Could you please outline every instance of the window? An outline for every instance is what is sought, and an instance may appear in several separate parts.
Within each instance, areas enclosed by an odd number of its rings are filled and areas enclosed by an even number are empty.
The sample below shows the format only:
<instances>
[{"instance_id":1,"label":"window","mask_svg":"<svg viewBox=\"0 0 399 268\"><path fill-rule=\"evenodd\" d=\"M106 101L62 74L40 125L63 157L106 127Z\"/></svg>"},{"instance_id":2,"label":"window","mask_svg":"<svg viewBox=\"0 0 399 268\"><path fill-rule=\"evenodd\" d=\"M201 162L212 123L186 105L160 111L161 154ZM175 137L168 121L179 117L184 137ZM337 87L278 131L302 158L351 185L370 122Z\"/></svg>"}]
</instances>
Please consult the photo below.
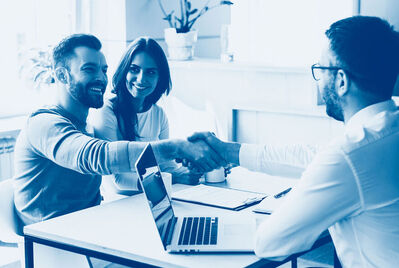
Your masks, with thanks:
<instances>
[{"instance_id":1,"label":"window","mask_svg":"<svg viewBox=\"0 0 399 268\"><path fill-rule=\"evenodd\" d=\"M2 84L0 88L0 118L15 115L28 113L35 107L51 98L51 90L41 92L33 89L32 83L27 82L24 77L21 77L21 64L25 63L25 67L30 68L24 58L29 50L33 48L39 48L43 49L58 42L61 38L75 31L76 25L75 13L76 7L76 1L68 0L15 0L11 1L4 1L0 10L0 19L2 40L0 44L0 57L2 60L0 67L0 71Z\"/></svg>"}]
</instances>

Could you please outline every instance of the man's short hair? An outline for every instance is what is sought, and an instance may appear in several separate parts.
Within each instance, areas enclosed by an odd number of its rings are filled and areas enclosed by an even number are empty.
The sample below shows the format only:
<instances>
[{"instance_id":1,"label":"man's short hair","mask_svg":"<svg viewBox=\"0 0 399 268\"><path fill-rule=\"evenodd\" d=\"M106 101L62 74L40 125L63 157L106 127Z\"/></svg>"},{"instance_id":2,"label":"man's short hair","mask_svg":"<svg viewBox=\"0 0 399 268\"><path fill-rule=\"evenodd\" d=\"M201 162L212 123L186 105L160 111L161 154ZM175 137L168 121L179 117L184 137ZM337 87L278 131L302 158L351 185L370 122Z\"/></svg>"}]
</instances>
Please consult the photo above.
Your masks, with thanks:
<instances>
[{"instance_id":1,"label":"man's short hair","mask_svg":"<svg viewBox=\"0 0 399 268\"><path fill-rule=\"evenodd\" d=\"M102 45L99 39L93 35L87 34L73 34L63 39L53 50L53 56L52 54L53 61L53 65L54 69L60 66L68 68L67 62L74 54L74 49L78 47L86 47L94 49L98 51L101 49Z\"/></svg>"},{"instance_id":2,"label":"man's short hair","mask_svg":"<svg viewBox=\"0 0 399 268\"><path fill-rule=\"evenodd\" d=\"M362 16L355 16L334 22L326 32L326 36L330 41L330 49L334 52L337 57L337 66L342 68L347 71L348 76L363 90L384 98L390 98L396 81L399 70L399 35L388 22L378 17Z\"/></svg>"}]
</instances>

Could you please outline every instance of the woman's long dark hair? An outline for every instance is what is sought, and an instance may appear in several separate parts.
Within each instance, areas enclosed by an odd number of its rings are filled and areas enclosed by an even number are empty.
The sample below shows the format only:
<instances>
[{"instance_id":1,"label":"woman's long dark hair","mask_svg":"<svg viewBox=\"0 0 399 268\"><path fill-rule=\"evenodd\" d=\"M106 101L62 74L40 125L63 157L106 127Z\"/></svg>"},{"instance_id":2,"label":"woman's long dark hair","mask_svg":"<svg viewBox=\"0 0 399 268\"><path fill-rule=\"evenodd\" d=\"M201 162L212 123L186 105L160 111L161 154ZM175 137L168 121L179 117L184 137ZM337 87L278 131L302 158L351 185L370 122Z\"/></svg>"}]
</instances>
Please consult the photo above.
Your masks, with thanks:
<instances>
[{"instance_id":1,"label":"woman's long dark hair","mask_svg":"<svg viewBox=\"0 0 399 268\"><path fill-rule=\"evenodd\" d=\"M117 95L111 100L114 112L117 118L119 128L124 140L134 141L139 136L136 129L137 123L137 112L132 108L133 96L128 91L126 84L126 76L129 70L132 59L138 52L144 52L151 56L156 63L159 73L159 79L156 88L150 95L145 98L143 108L147 110L161 98L162 94L168 95L171 89L172 83L171 85L170 71L167 59L162 49L156 41L148 37L139 37L131 43L122 57L117 68L112 80L112 92Z\"/></svg>"}]
</instances>

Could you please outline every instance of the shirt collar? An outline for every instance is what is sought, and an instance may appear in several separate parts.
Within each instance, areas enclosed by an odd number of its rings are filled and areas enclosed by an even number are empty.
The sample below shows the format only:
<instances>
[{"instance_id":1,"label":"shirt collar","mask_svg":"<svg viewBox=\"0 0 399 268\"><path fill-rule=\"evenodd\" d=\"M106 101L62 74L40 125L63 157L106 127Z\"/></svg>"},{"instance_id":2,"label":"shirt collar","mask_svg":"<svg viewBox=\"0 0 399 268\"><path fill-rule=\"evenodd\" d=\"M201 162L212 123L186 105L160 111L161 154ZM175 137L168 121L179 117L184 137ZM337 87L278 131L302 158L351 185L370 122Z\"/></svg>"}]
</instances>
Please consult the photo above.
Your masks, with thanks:
<instances>
[{"instance_id":1,"label":"shirt collar","mask_svg":"<svg viewBox=\"0 0 399 268\"><path fill-rule=\"evenodd\" d=\"M350 128L355 126L362 125L368 121L374 116L379 113L385 111L393 111L398 109L395 103L392 99L385 101L374 104L366 107L359 111L351 117L345 125L345 128Z\"/></svg>"}]
</instances>

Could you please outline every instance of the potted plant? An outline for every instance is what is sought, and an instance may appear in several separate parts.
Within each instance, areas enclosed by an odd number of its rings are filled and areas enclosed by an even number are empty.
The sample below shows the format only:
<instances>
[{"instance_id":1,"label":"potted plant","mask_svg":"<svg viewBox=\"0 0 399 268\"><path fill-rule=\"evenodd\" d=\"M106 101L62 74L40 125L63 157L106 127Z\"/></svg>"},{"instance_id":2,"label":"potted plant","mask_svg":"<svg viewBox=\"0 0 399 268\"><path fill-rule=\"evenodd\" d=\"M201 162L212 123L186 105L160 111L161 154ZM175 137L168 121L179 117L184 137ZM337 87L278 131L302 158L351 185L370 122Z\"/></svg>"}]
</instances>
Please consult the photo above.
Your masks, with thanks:
<instances>
[{"instance_id":1,"label":"potted plant","mask_svg":"<svg viewBox=\"0 0 399 268\"><path fill-rule=\"evenodd\" d=\"M55 82L52 70L51 56L52 48L51 46L48 46L44 48L35 47L23 50L19 52L19 78L25 83L25 87L33 89L38 95L40 102L38 105L48 104L48 102L52 102L54 99L54 90L53 86Z\"/></svg>"},{"instance_id":2,"label":"potted plant","mask_svg":"<svg viewBox=\"0 0 399 268\"><path fill-rule=\"evenodd\" d=\"M53 47L49 46L45 48L40 48L34 47L20 52L19 55L20 66L19 73L19 77L27 82L29 86L33 87L35 90L39 90L44 85L49 85L55 82L52 74L51 55L52 48Z\"/></svg>"},{"instance_id":3,"label":"potted plant","mask_svg":"<svg viewBox=\"0 0 399 268\"><path fill-rule=\"evenodd\" d=\"M211 0L208 0L204 6L201 9L193 8L189 0L179 0L180 8L180 16L175 15L175 9L168 13L165 11L161 0L158 0L160 8L165 17L162 19L168 21L170 28L165 29L165 41L168 46L169 59L180 60L190 60L193 56L194 46L197 40L197 31L192 29L193 26L199 18L210 10L219 6L226 5L232 5L232 1L219 1L212 5Z\"/></svg>"}]
</instances>

